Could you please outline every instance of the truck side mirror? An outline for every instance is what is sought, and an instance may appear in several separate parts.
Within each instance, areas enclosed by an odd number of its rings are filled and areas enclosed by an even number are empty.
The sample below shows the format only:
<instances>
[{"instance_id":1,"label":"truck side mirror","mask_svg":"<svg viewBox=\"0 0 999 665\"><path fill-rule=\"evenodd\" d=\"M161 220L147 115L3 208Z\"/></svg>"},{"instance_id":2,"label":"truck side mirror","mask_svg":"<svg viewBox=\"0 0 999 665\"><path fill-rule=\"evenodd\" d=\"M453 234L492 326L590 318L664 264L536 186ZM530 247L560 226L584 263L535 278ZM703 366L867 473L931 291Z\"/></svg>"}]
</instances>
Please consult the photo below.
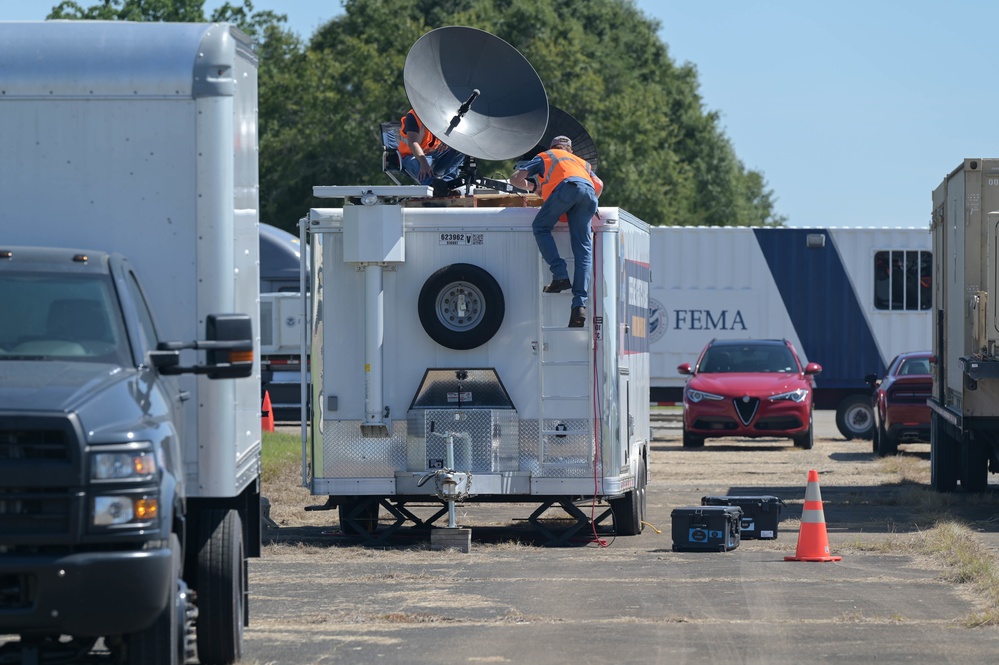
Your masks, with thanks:
<instances>
[{"instance_id":1,"label":"truck side mirror","mask_svg":"<svg viewBox=\"0 0 999 665\"><path fill-rule=\"evenodd\" d=\"M209 314L206 323L206 340L208 341L206 357L207 363L207 377L211 379L234 378L244 378L252 375L253 357L253 342L252 323L250 317L244 314Z\"/></svg>"}]
</instances>

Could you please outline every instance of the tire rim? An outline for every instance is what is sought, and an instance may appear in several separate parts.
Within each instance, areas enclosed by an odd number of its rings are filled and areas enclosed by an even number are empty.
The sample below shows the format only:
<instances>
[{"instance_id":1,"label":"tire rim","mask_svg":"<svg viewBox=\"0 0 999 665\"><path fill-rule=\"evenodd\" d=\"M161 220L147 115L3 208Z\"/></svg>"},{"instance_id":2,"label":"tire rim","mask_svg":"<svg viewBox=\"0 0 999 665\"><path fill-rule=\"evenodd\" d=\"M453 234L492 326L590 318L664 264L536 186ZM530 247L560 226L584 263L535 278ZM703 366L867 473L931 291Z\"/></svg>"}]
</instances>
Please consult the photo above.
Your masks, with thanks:
<instances>
[{"instance_id":1,"label":"tire rim","mask_svg":"<svg viewBox=\"0 0 999 665\"><path fill-rule=\"evenodd\" d=\"M465 281L456 281L445 286L438 294L436 301L435 312L440 323L451 331L460 332L468 331L478 326L484 317L486 311L484 294L474 285Z\"/></svg>"}]
</instances>

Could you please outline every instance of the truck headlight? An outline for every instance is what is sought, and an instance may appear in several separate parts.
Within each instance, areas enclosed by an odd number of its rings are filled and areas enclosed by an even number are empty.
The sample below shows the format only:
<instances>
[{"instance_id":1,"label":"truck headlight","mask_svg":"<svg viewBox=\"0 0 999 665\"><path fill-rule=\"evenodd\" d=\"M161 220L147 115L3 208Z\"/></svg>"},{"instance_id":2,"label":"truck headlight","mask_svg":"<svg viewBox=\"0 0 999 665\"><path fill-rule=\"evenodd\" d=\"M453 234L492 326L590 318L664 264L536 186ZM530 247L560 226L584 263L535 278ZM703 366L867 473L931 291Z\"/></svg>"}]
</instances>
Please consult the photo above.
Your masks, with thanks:
<instances>
[{"instance_id":1,"label":"truck headlight","mask_svg":"<svg viewBox=\"0 0 999 665\"><path fill-rule=\"evenodd\" d=\"M92 458L91 473L92 480L146 479L154 475L158 469L155 457L151 450L132 450L122 452L102 452L94 453Z\"/></svg>"},{"instance_id":2,"label":"truck headlight","mask_svg":"<svg viewBox=\"0 0 999 665\"><path fill-rule=\"evenodd\" d=\"M156 518L158 514L158 499L149 497L125 495L94 496L93 503L92 524L96 526L108 526L126 524L133 522L147 522Z\"/></svg>"}]
</instances>

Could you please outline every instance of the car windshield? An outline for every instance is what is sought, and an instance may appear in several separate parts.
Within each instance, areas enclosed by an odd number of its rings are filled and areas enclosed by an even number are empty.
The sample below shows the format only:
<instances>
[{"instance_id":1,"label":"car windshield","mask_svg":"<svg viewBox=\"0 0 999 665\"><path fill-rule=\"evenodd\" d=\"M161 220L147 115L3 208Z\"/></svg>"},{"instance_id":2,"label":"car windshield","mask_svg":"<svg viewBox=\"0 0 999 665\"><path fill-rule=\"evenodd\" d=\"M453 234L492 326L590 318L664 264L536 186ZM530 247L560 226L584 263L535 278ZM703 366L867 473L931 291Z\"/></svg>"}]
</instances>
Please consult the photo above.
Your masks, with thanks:
<instances>
[{"instance_id":1,"label":"car windshield","mask_svg":"<svg viewBox=\"0 0 999 665\"><path fill-rule=\"evenodd\" d=\"M706 352L700 363L699 371L706 373L764 372L782 372L789 373L799 371L791 350L787 346L753 344L737 345L711 346Z\"/></svg>"},{"instance_id":2,"label":"car windshield","mask_svg":"<svg viewBox=\"0 0 999 665\"><path fill-rule=\"evenodd\" d=\"M0 311L17 314L0 317L0 360L64 359L77 361L127 363L124 326L115 303L112 283L107 276L36 272L20 273L6 272L0 275Z\"/></svg>"}]
</instances>

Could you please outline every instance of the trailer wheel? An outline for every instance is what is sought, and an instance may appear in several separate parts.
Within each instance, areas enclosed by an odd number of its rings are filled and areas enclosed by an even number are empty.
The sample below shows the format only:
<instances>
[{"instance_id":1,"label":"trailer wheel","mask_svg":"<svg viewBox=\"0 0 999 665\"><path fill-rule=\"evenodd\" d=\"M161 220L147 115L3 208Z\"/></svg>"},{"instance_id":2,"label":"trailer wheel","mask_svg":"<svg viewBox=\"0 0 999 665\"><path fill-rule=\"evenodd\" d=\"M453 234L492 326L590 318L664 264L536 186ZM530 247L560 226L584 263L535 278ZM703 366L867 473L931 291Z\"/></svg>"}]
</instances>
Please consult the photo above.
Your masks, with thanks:
<instances>
[{"instance_id":1,"label":"trailer wheel","mask_svg":"<svg viewBox=\"0 0 999 665\"><path fill-rule=\"evenodd\" d=\"M933 411L931 415L931 488L938 492L951 492L955 490L957 485L959 465L957 446L957 441L949 435L946 427L941 423L939 415Z\"/></svg>"},{"instance_id":2,"label":"trailer wheel","mask_svg":"<svg viewBox=\"0 0 999 665\"><path fill-rule=\"evenodd\" d=\"M442 268L431 275L424 284L418 300L418 312L424 330L438 344L456 350L468 350L483 345L493 337L499 329L505 315L505 300L498 282L484 269L471 264L457 263Z\"/></svg>"},{"instance_id":3,"label":"trailer wheel","mask_svg":"<svg viewBox=\"0 0 999 665\"><path fill-rule=\"evenodd\" d=\"M196 565L196 586L198 611L197 632L198 662L205 664L228 665L237 661L241 658L245 605L245 563L241 518L235 510L215 509L201 512L197 521L198 551Z\"/></svg>"},{"instance_id":4,"label":"trailer wheel","mask_svg":"<svg viewBox=\"0 0 999 665\"><path fill-rule=\"evenodd\" d=\"M639 535L644 527L646 504L646 473L644 459L639 464L635 489L626 493L624 497L610 500L610 505L613 512L615 531L618 536L630 536Z\"/></svg>"},{"instance_id":5,"label":"trailer wheel","mask_svg":"<svg viewBox=\"0 0 999 665\"><path fill-rule=\"evenodd\" d=\"M856 439L872 439L874 428L874 415L869 396L861 395L851 395L843 400L837 407L836 418L837 427L840 432L847 440Z\"/></svg>"},{"instance_id":6,"label":"trailer wheel","mask_svg":"<svg viewBox=\"0 0 999 665\"><path fill-rule=\"evenodd\" d=\"M347 535L367 535L375 533L378 525L378 518L380 507L380 499L376 497L342 497L338 503L338 512L341 532Z\"/></svg>"},{"instance_id":7,"label":"trailer wheel","mask_svg":"<svg viewBox=\"0 0 999 665\"><path fill-rule=\"evenodd\" d=\"M172 592L167 604L152 625L143 630L124 636L124 662L132 664L167 665L179 665L185 662L184 622L181 618L186 611L186 584L182 590L180 578L181 550L179 539L176 534L171 534L170 543L172 553L171 578L168 585Z\"/></svg>"}]
</instances>

